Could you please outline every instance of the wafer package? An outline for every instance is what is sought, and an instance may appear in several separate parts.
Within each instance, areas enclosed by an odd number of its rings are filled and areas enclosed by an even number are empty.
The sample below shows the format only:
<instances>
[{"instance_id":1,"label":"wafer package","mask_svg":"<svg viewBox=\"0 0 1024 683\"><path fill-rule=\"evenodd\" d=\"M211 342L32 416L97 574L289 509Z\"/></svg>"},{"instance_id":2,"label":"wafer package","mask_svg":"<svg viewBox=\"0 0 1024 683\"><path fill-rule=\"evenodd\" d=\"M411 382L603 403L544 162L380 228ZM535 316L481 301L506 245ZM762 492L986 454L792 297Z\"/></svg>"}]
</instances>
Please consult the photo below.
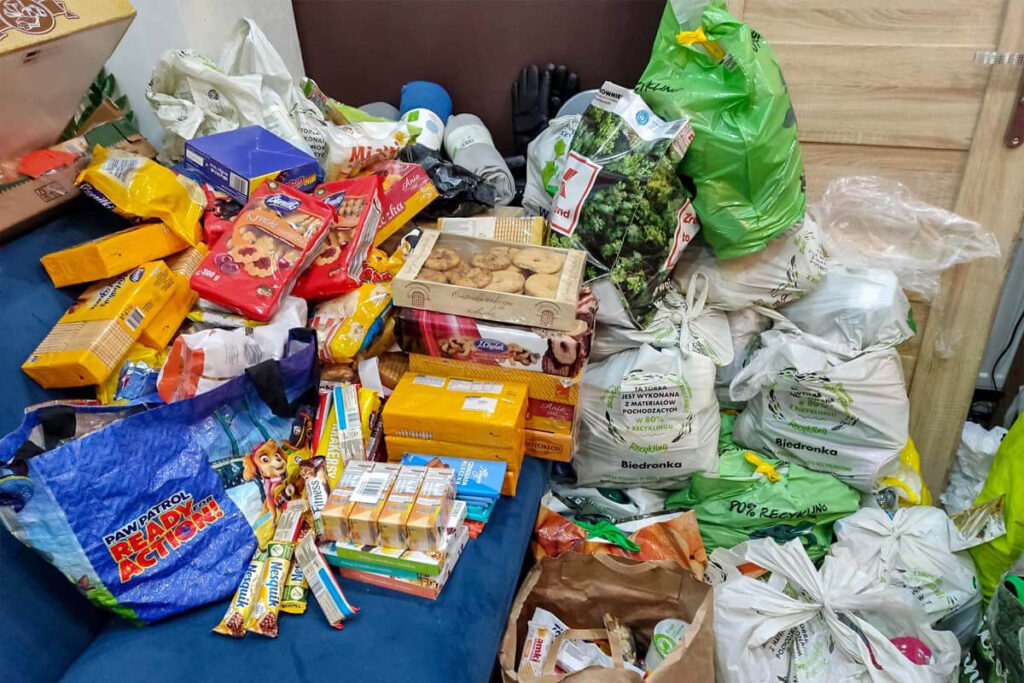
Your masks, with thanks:
<instances>
[{"instance_id":1,"label":"wafer package","mask_svg":"<svg viewBox=\"0 0 1024 683\"><path fill-rule=\"evenodd\" d=\"M345 513L349 531L349 541L362 545L381 545L379 533L378 521L400 470L400 465L388 463L376 463L370 473L364 473L350 497Z\"/></svg>"},{"instance_id":2,"label":"wafer package","mask_svg":"<svg viewBox=\"0 0 1024 683\"><path fill-rule=\"evenodd\" d=\"M139 342L153 349L161 350L167 347L199 297L191 288L190 279L208 252L207 246L201 243L172 256L165 261L175 281L172 293L168 300L155 314L149 324L143 327L139 337Z\"/></svg>"},{"instance_id":3,"label":"wafer package","mask_svg":"<svg viewBox=\"0 0 1024 683\"><path fill-rule=\"evenodd\" d=\"M246 623L252 609L263 576L267 558L267 551L257 550L250 562L234 595L227 611L221 621L211 630L215 632L238 638L244 637L246 630Z\"/></svg>"},{"instance_id":4,"label":"wafer package","mask_svg":"<svg viewBox=\"0 0 1024 683\"><path fill-rule=\"evenodd\" d=\"M406 523L406 535L408 549L430 552L440 549L445 538L445 524L449 516L454 498L454 473L449 469L428 468L415 503Z\"/></svg>"},{"instance_id":5,"label":"wafer package","mask_svg":"<svg viewBox=\"0 0 1024 683\"><path fill-rule=\"evenodd\" d=\"M270 637L278 637L278 616L285 582L288 575L294 549L293 544L271 541L267 547L267 558L263 576L249 615L246 621L246 630Z\"/></svg>"},{"instance_id":6,"label":"wafer package","mask_svg":"<svg viewBox=\"0 0 1024 683\"><path fill-rule=\"evenodd\" d=\"M333 541L346 541L350 538L348 523L346 517L346 509L351 496L361 480L363 475L372 471L374 466L373 462L351 461L344 465L337 484L333 489L321 514L324 538Z\"/></svg>"},{"instance_id":7,"label":"wafer package","mask_svg":"<svg viewBox=\"0 0 1024 683\"><path fill-rule=\"evenodd\" d=\"M328 623L335 628L342 628L341 622L355 615L358 610L349 603L316 545L313 534L309 534L296 546L295 557Z\"/></svg>"},{"instance_id":8,"label":"wafer package","mask_svg":"<svg viewBox=\"0 0 1024 683\"><path fill-rule=\"evenodd\" d=\"M287 186L270 181L258 189L235 220L232 230L214 245L191 280L191 286L201 297L253 320L266 322L274 315L282 298L290 293L300 275L311 263L320 247L335 216L333 208L311 196Z\"/></svg>"},{"instance_id":9,"label":"wafer package","mask_svg":"<svg viewBox=\"0 0 1024 683\"><path fill-rule=\"evenodd\" d=\"M306 594L308 586L298 561L293 559L289 573L285 583L280 608L281 612L296 614L301 614L306 611L307 603ZM298 540L299 544L312 531L308 525L303 525Z\"/></svg>"},{"instance_id":10,"label":"wafer package","mask_svg":"<svg viewBox=\"0 0 1024 683\"><path fill-rule=\"evenodd\" d=\"M299 464L299 474L304 483L305 493L313 523L313 532L315 536L323 538L323 530L322 512L327 503L330 493L330 487L327 475L326 459L320 455L315 457L303 460Z\"/></svg>"},{"instance_id":11,"label":"wafer package","mask_svg":"<svg viewBox=\"0 0 1024 683\"><path fill-rule=\"evenodd\" d=\"M377 520L380 545L395 548L403 548L407 546L406 527L425 476L427 472L426 467L412 466L402 466L398 474Z\"/></svg>"}]
</instances>

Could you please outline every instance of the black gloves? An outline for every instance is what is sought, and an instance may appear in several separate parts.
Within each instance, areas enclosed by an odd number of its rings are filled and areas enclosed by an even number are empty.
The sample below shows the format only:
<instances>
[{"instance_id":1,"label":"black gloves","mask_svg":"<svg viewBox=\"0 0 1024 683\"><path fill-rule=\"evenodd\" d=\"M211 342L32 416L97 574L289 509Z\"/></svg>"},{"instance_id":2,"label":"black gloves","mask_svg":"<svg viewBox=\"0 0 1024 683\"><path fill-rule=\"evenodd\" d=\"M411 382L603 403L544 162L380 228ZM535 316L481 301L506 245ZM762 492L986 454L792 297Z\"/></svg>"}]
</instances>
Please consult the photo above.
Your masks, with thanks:
<instances>
[{"instance_id":1,"label":"black gloves","mask_svg":"<svg viewBox=\"0 0 1024 683\"><path fill-rule=\"evenodd\" d=\"M516 154L525 155L528 143L546 127L549 119L554 117L559 109L566 100L579 91L579 80L577 74L569 71L565 65L548 64L543 67L532 64L522 69L511 90L514 137L514 147Z\"/></svg>"}]
</instances>

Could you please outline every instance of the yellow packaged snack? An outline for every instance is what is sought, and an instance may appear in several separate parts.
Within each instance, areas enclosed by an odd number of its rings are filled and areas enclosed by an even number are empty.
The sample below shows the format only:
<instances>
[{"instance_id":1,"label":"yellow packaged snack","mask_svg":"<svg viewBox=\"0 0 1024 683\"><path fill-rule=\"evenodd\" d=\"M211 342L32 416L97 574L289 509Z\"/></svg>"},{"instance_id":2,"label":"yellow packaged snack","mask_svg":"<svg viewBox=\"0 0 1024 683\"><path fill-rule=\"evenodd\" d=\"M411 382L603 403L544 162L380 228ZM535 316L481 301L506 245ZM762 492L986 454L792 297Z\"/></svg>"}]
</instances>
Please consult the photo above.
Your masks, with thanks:
<instances>
[{"instance_id":1,"label":"yellow packaged snack","mask_svg":"<svg viewBox=\"0 0 1024 683\"><path fill-rule=\"evenodd\" d=\"M116 232L112 234L43 256L40 260L55 286L59 287L104 279L123 273L144 263L165 257L185 249L189 245L163 222L151 222Z\"/></svg>"},{"instance_id":2,"label":"yellow packaged snack","mask_svg":"<svg viewBox=\"0 0 1024 683\"><path fill-rule=\"evenodd\" d=\"M524 427L527 404L527 388L525 384L515 383L484 382L406 372L383 408L383 425L385 436L397 436L511 449L521 454L524 446Z\"/></svg>"},{"instance_id":3,"label":"yellow packaged snack","mask_svg":"<svg viewBox=\"0 0 1024 683\"><path fill-rule=\"evenodd\" d=\"M351 495L345 510L345 517L348 528L350 542L359 545L381 545L379 534L378 520L397 476L402 466L392 463L376 463L371 472L363 474Z\"/></svg>"},{"instance_id":4,"label":"yellow packaged snack","mask_svg":"<svg viewBox=\"0 0 1024 683\"><path fill-rule=\"evenodd\" d=\"M509 467L518 467L525 450L515 447L498 447L475 444L460 443L395 435L385 436L389 461L396 462L401 460L404 455L409 453L481 460L494 460L506 462Z\"/></svg>"},{"instance_id":5,"label":"yellow packaged snack","mask_svg":"<svg viewBox=\"0 0 1024 683\"><path fill-rule=\"evenodd\" d=\"M326 540L339 541L348 541L350 536L345 512L351 496L364 474L372 471L375 463L362 461L351 461L345 465L337 485L333 488L326 504L321 512L321 518L323 525L323 536Z\"/></svg>"},{"instance_id":6,"label":"yellow packaged snack","mask_svg":"<svg viewBox=\"0 0 1024 683\"><path fill-rule=\"evenodd\" d=\"M166 303L173 290L174 280L168 267L160 260L143 265L114 279L94 285L85 291L60 319L22 366L23 371L45 388L60 388L100 384L109 377L157 311Z\"/></svg>"},{"instance_id":7,"label":"yellow packaged snack","mask_svg":"<svg viewBox=\"0 0 1024 683\"><path fill-rule=\"evenodd\" d=\"M238 638L244 637L246 629L246 624L254 603L262 580L267 559L266 551L257 550L250 562L234 595L227 611L221 621L211 630L215 632Z\"/></svg>"},{"instance_id":8,"label":"yellow packaged snack","mask_svg":"<svg viewBox=\"0 0 1024 683\"><path fill-rule=\"evenodd\" d=\"M378 519L380 545L392 548L406 548L406 526L428 468L421 466L403 466L397 476Z\"/></svg>"},{"instance_id":9,"label":"yellow packaged snack","mask_svg":"<svg viewBox=\"0 0 1024 683\"><path fill-rule=\"evenodd\" d=\"M119 404L138 397L139 390L148 393L150 388L156 393L155 378L166 359L167 353L166 349L156 350L136 342L130 348L116 371L111 373L107 379L97 386L97 398L103 405ZM151 386L141 387L132 386L137 382L144 382L151 377L152 381ZM140 377L145 373L150 377Z\"/></svg>"},{"instance_id":10,"label":"yellow packaged snack","mask_svg":"<svg viewBox=\"0 0 1024 683\"><path fill-rule=\"evenodd\" d=\"M446 468L429 468L425 476L415 503L406 523L406 541L408 549L430 552L439 550L445 535L445 522L448 518L454 498L454 472Z\"/></svg>"},{"instance_id":11,"label":"yellow packaged snack","mask_svg":"<svg viewBox=\"0 0 1024 683\"><path fill-rule=\"evenodd\" d=\"M379 413L381 405L381 399L380 394L376 391L359 386L358 393L358 398L360 419L360 423L363 439L363 445L364 453L371 435L371 429L370 420L373 415Z\"/></svg>"},{"instance_id":12,"label":"yellow packaged snack","mask_svg":"<svg viewBox=\"0 0 1024 683\"><path fill-rule=\"evenodd\" d=\"M188 244L195 245L201 241L202 234L200 222L206 203L205 194L200 186L189 178L177 174L151 159L125 151L105 148L97 144L93 152L93 160L78 176L76 183L81 191L108 209L128 218L159 219Z\"/></svg>"},{"instance_id":13,"label":"yellow packaged snack","mask_svg":"<svg viewBox=\"0 0 1024 683\"><path fill-rule=\"evenodd\" d=\"M205 244L199 243L166 260L167 265L175 281L173 292L168 301L156 313L150 323L143 328L139 338L139 343L154 349L164 349L168 345L199 297L189 285L189 279L197 269L208 250Z\"/></svg>"},{"instance_id":14,"label":"yellow packaged snack","mask_svg":"<svg viewBox=\"0 0 1024 683\"><path fill-rule=\"evenodd\" d=\"M246 622L246 630L270 637L278 637L278 616L283 595L285 583L289 574L294 546L290 543L271 541L267 547L267 556L265 570Z\"/></svg>"}]
</instances>

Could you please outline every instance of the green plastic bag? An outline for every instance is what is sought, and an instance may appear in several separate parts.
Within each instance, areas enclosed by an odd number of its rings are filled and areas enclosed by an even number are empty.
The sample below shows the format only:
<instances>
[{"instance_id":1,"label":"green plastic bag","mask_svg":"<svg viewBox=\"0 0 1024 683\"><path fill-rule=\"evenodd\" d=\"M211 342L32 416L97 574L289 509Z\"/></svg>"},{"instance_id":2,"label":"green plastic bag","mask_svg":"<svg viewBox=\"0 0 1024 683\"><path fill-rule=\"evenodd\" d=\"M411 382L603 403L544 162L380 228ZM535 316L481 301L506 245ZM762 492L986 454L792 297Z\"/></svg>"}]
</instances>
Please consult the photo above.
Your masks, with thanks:
<instances>
[{"instance_id":1,"label":"green plastic bag","mask_svg":"<svg viewBox=\"0 0 1024 683\"><path fill-rule=\"evenodd\" d=\"M809 556L816 560L825 556L832 541L832 522L859 510L860 492L831 476L756 454L737 445L732 438L734 415L723 413L719 441L720 459L718 476L695 473L688 487L669 496L666 502L666 509L685 508L695 510L704 544L709 553L719 547L728 548L753 538L770 537L781 543L797 537L803 543Z\"/></svg>"},{"instance_id":2,"label":"green plastic bag","mask_svg":"<svg viewBox=\"0 0 1024 683\"><path fill-rule=\"evenodd\" d=\"M1006 535L974 547L969 550L975 563L984 598L989 601L999 583L1001 577L1024 551L1024 477L1020 469L1024 459L1024 414L1016 420L1004 438L994 458L983 488L975 500L975 504L980 504L1005 494L1004 513Z\"/></svg>"},{"instance_id":3,"label":"green plastic bag","mask_svg":"<svg viewBox=\"0 0 1024 683\"><path fill-rule=\"evenodd\" d=\"M804 217L806 197L795 116L779 65L771 48L758 33L726 12L724 0L712 0L704 9L698 26L685 25L693 20L684 17L682 25L672 6L693 12L701 3L690 0L670 0L664 11L648 65L635 89L657 115L669 121L689 115L696 136L681 165L681 172L692 179L696 189L694 208L702 224L702 233L719 258L731 258L757 252Z\"/></svg>"}]
</instances>

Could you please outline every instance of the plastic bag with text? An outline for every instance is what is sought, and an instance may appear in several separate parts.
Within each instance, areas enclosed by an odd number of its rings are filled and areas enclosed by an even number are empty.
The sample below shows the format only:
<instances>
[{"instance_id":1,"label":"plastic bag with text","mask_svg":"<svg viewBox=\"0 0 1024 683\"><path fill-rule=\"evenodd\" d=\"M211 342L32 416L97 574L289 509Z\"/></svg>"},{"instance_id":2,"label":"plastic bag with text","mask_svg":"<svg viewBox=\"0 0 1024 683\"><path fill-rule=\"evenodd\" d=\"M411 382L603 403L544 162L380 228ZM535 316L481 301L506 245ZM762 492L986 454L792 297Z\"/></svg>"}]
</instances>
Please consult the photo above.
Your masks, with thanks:
<instances>
[{"instance_id":1,"label":"plastic bag with text","mask_svg":"<svg viewBox=\"0 0 1024 683\"><path fill-rule=\"evenodd\" d=\"M801 683L823 683L835 681L864 681L894 683L937 683L947 681L956 672L961 649L954 634L932 630L909 592L880 585L847 550L838 550L824 560L821 570L816 570L798 540L779 545L772 540L761 539L744 543L730 551L715 551L710 558L709 575L724 574L724 579L715 586L716 677L723 683L763 683L767 681L797 681ZM750 562L770 572L768 579L758 580L740 574L740 565Z\"/></svg>"},{"instance_id":2,"label":"plastic bag with text","mask_svg":"<svg viewBox=\"0 0 1024 683\"><path fill-rule=\"evenodd\" d=\"M832 548L833 552L845 549L858 560L860 566L886 585L905 589L917 599L936 629L952 631L965 648L973 640L981 615L982 596L971 559L966 553L956 553L966 545L957 528L943 511L935 507L919 506L900 509L891 517L881 509L864 508L835 523L836 542Z\"/></svg>"},{"instance_id":3,"label":"plastic bag with text","mask_svg":"<svg viewBox=\"0 0 1024 683\"><path fill-rule=\"evenodd\" d=\"M873 176L852 176L832 180L819 203L808 209L817 219L822 230L822 240L827 252L847 265L888 268L896 273L903 288L930 300L938 293L941 272L950 266L982 258L999 258L1001 251L995 236L976 222L914 198L907 187L897 182Z\"/></svg>"}]
</instances>

